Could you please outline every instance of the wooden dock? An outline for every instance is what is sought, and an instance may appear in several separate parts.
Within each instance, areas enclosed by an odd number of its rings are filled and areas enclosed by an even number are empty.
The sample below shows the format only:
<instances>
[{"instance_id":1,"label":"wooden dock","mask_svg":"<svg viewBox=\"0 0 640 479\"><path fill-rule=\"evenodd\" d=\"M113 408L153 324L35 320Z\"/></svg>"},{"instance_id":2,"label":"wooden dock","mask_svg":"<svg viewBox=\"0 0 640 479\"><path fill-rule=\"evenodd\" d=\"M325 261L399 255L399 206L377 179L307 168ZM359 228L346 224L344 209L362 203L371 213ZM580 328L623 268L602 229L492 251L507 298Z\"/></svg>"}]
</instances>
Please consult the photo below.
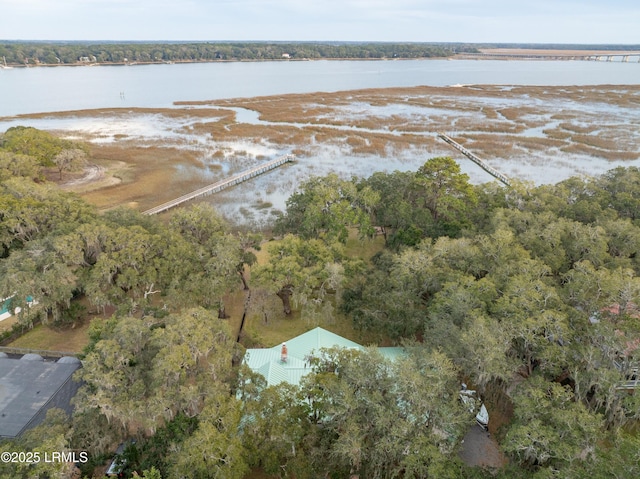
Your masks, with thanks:
<instances>
[{"instance_id":1,"label":"wooden dock","mask_svg":"<svg viewBox=\"0 0 640 479\"><path fill-rule=\"evenodd\" d=\"M204 187L152 208L143 212L143 214L148 215L158 214L197 198L216 193L224 189L241 183L280 166L284 164L295 160L295 155L289 154L255 167L241 172L233 176Z\"/></svg>"},{"instance_id":2,"label":"wooden dock","mask_svg":"<svg viewBox=\"0 0 640 479\"><path fill-rule=\"evenodd\" d=\"M456 142L448 136L442 133L437 133L438 137L442 139L471 160L479 166L488 173L493 176L507 186L510 186L510 183L507 177L488 165L481 159L476 155L471 152Z\"/></svg>"}]
</instances>

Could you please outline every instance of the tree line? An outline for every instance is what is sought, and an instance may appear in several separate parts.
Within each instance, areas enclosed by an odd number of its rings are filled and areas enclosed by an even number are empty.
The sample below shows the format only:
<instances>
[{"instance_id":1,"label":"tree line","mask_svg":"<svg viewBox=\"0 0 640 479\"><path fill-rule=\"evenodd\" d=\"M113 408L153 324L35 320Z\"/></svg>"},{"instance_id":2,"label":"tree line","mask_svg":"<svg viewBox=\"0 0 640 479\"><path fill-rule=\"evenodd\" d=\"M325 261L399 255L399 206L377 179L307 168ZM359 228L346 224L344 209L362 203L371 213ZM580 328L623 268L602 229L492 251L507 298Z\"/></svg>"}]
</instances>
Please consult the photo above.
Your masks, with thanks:
<instances>
[{"instance_id":1,"label":"tree line","mask_svg":"<svg viewBox=\"0 0 640 479\"><path fill-rule=\"evenodd\" d=\"M115 310L111 319L94 321L79 378L84 381L71 422L53 411L45 424L15 441L0 443L1 450L89 450L93 461L84 472L103 461L118 442L135 438L125 452L127 470L150 477L241 478L254 467L279 477L465 478L566 477L636 477L640 471L639 396L618 387L633 376L640 348L640 217L640 169L620 167L594 178L572 178L554 185L472 185L452 158L432 158L415 172L376 173L367 178L314 177L301 185L274 226L278 239L267 244L269 260L256 265L257 234L235 231L207 204L176 210L166 222L124 208L99 214L92 206L33 176L34 153L11 152L10 173L0 174L0 296L14 295L25 328L37 319L54 322L73 316L76 299L83 297L96 308ZM242 365L243 350L224 320L224 294L250 285L249 313L266 322L276 315L290 316L293 310L320 323L337 316L385 341L405 346L406 355L392 362L372 349L364 351L323 350L311 357L312 373L299 384L268 387L263 378ZM474 385L494 412L500 409L509 418L496 437L511 463L494 472L464 466L457 453L473 420L457 397L461 380ZM0 471L8 477L65 477L64 464L39 464L36 469L3 464ZM371 259L345 254L345 243L355 230L363 243L381 235L386 247ZM36 297L39 303L26 308L27 296Z\"/></svg>"},{"instance_id":2,"label":"tree line","mask_svg":"<svg viewBox=\"0 0 640 479\"><path fill-rule=\"evenodd\" d=\"M98 63L102 64L136 62L150 63L157 62L194 62L254 60L280 60L284 58L299 59L362 59L447 57L457 52L477 52L473 45L459 44L415 43L326 43L304 42L300 43L232 42L162 43L97 43L63 42L54 43L44 42L17 42L5 41L0 43L0 57L4 57L8 65L72 65L82 63Z\"/></svg>"}]
</instances>

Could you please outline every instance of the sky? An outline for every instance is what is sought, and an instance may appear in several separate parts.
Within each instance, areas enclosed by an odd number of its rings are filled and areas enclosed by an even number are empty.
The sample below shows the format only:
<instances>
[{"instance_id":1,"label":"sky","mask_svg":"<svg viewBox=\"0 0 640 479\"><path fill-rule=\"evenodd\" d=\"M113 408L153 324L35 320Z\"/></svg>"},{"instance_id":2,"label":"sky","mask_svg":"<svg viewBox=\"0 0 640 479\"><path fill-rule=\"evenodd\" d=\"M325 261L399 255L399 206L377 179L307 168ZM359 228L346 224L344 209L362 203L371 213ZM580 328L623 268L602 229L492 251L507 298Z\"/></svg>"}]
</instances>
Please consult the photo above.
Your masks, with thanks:
<instances>
[{"instance_id":1,"label":"sky","mask_svg":"<svg viewBox=\"0 0 640 479\"><path fill-rule=\"evenodd\" d=\"M612 44L640 44L640 0L634 0L304 0L0 0L0 40L216 41L364 41L419 42L519 43Z\"/></svg>"}]
</instances>

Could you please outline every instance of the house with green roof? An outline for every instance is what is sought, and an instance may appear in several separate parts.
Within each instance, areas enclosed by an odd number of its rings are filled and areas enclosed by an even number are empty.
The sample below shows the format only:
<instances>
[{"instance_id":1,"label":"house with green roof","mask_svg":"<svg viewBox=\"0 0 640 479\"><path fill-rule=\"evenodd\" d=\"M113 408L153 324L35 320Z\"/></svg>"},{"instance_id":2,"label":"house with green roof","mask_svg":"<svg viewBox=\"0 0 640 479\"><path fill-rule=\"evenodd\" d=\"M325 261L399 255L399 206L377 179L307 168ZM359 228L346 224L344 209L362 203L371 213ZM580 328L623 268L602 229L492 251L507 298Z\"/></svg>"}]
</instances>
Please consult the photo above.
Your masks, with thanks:
<instances>
[{"instance_id":1,"label":"house with green roof","mask_svg":"<svg viewBox=\"0 0 640 479\"><path fill-rule=\"evenodd\" d=\"M278 385L284 382L298 386L303 377L311 372L311 358L323 348L336 348L353 349L363 351L366 347L322 328L317 327L309 331L271 348L247 349L245 354L244 361L253 371L262 375L266 380L268 386ZM484 403L475 396L476 391L468 390L464 383L460 392L460 398L472 413L476 413L476 421L482 428L487 429L489 420L489 416ZM407 355L404 347L378 347L377 351L384 358L393 361Z\"/></svg>"},{"instance_id":2,"label":"house with green roof","mask_svg":"<svg viewBox=\"0 0 640 479\"><path fill-rule=\"evenodd\" d=\"M244 361L253 371L262 375L266 380L269 386L284 382L295 385L299 384L302 377L311 372L310 356L324 348L331 348L335 347L348 349L365 350L364 346L317 326L316 328L270 348L248 349L245 354ZM394 359L404 354L404 347L383 347L377 349L384 358Z\"/></svg>"}]
</instances>

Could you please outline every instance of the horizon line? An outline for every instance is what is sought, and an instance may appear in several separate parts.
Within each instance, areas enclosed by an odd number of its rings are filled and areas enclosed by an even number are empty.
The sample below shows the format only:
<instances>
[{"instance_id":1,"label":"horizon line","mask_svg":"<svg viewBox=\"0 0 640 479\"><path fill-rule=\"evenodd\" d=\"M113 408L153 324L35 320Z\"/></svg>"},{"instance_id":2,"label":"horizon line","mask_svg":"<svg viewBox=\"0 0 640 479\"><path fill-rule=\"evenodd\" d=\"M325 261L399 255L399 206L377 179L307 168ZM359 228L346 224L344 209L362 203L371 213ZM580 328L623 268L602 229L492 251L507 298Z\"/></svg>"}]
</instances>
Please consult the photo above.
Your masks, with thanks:
<instances>
[{"instance_id":1,"label":"horizon line","mask_svg":"<svg viewBox=\"0 0 640 479\"><path fill-rule=\"evenodd\" d=\"M217 40L213 39L203 40L166 40L161 39L151 40L143 40L121 39L118 40L100 39L0 39L0 43L117 43L236 43L292 43L296 44L311 43L365 44L377 43L384 44L420 44L453 45L459 44L470 45L503 45L520 46L524 45L531 46L574 46L587 47L610 46L631 46L640 48L640 43L581 43L559 42L541 42L485 41L431 41L383 40L258 40L254 39L238 40Z\"/></svg>"}]
</instances>

